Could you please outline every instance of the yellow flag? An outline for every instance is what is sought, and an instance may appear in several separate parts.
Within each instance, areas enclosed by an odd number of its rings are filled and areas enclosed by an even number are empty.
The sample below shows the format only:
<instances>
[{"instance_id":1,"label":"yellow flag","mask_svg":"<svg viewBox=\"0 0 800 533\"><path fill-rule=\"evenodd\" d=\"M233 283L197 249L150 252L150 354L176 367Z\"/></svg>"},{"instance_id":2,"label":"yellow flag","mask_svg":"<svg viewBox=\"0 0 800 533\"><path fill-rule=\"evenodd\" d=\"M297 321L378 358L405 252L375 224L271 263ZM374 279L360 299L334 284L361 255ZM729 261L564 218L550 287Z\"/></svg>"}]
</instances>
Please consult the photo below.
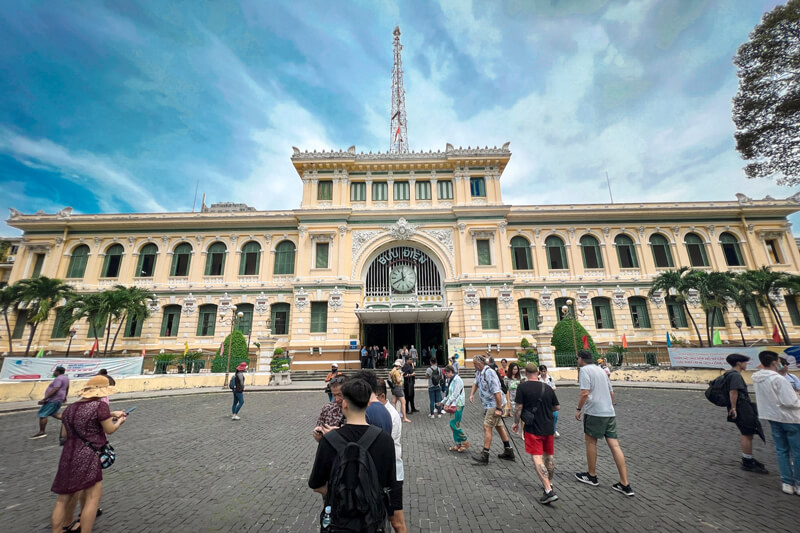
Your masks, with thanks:
<instances>
[{"instance_id":1,"label":"yellow flag","mask_svg":"<svg viewBox=\"0 0 800 533\"><path fill-rule=\"evenodd\" d=\"M188 353L189 349L188 345L188 341L186 342L185 343L184 356Z\"/></svg>"}]
</instances>

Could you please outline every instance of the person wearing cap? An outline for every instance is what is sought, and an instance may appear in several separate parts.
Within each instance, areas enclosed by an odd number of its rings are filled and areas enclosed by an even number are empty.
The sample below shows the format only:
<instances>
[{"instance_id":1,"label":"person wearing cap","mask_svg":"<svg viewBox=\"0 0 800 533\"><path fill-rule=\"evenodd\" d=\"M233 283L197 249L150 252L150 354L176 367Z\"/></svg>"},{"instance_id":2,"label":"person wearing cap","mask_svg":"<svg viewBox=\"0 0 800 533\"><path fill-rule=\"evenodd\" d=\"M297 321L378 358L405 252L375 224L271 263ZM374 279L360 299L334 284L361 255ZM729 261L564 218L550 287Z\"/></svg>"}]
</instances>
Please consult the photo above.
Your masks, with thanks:
<instances>
[{"instance_id":1,"label":"person wearing cap","mask_svg":"<svg viewBox=\"0 0 800 533\"><path fill-rule=\"evenodd\" d=\"M764 464L756 460L753 456L753 438L756 433L765 441L763 429L759 420L756 406L751 402L746 384L741 374L747 367L750 358L741 354L733 353L726 356L726 361L732 368L725 373L729 397L728 422L735 423L740 432L740 445L742 456L741 469L762 474L769 474Z\"/></svg>"},{"instance_id":2,"label":"person wearing cap","mask_svg":"<svg viewBox=\"0 0 800 533\"><path fill-rule=\"evenodd\" d=\"M244 401L245 377L244 372L247 368L247 363L242 362L236 367L236 371L234 377L233 401L232 410L232 420L240 420L238 413L243 405Z\"/></svg>"},{"instance_id":3,"label":"person wearing cap","mask_svg":"<svg viewBox=\"0 0 800 533\"><path fill-rule=\"evenodd\" d=\"M37 439L46 437L46 427L48 417L52 416L57 419L61 417L58 413L63 402L65 402L68 395L69 387L69 380L65 373L65 368L61 366L57 366L53 373L55 379L50 384L47 388L43 399L38 402L41 407L38 413L39 423L39 431L28 439Z\"/></svg>"},{"instance_id":4,"label":"person wearing cap","mask_svg":"<svg viewBox=\"0 0 800 533\"><path fill-rule=\"evenodd\" d=\"M332 379L343 375L338 369L338 363L332 363L331 370L328 374L325 379L326 387L325 391L329 398L329 402L334 402L334 397L332 392L330 383Z\"/></svg>"},{"instance_id":5,"label":"person wearing cap","mask_svg":"<svg viewBox=\"0 0 800 533\"><path fill-rule=\"evenodd\" d=\"M599 358L597 362L598 366L603 369L603 370L608 377L610 377L611 370L610 369L607 364L606 360L602 358Z\"/></svg>"},{"instance_id":6,"label":"person wearing cap","mask_svg":"<svg viewBox=\"0 0 800 533\"><path fill-rule=\"evenodd\" d=\"M497 373L487 365L487 358L481 355L473 357L473 363L475 367L475 377L470 396L470 403L474 403L475 392L479 391L481 403L485 411L483 424L484 434L483 450L477 454L473 455L473 459L477 462L484 465L489 464L489 453L492 441L492 430L496 429L503 442L504 450L498 457L505 460L515 461L514 452L511 446L509 435L506 431L502 421L503 409L507 401L502 391Z\"/></svg>"},{"instance_id":7,"label":"person wearing cap","mask_svg":"<svg viewBox=\"0 0 800 533\"><path fill-rule=\"evenodd\" d=\"M99 400L117 392L116 387L110 385L108 378L101 375L91 377L80 392L81 399L66 408L62 415L61 437L65 440L61 455L56 476L51 488L58 496L51 518L51 526L54 533L61 532L64 527L74 531L91 532L96 518L102 494L102 465L101 460L95 449L99 450L108 442L106 436L115 432L127 419L124 411L110 411L109 405ZM78 522L69 523L78 501L79 493L82 501L79 529L74 529ZM84 443L90 443L92 448Z\"/></svg>"},{"instance_id":8,"label":"person wearing cap","mask_svg":"<svg viewBox=\"0 0 800 533\"><path fill-rule=\"evenodd\" d=\"M398 400L399 400L402 408L398 410L403 417L403 422L406 422L410 423L412 421L407 417L406 408L406 400L404 394L404 377L401 369L403 366L403 360L399 358L394 361L393 368L389 375L393 399L393 404L396 409Z\"/></svg>"},{"instance_id":9,"label":"person wearing cap","mask_svg":"<svg viewBox=\"0 0 800 533\"><path fill-rule=\"evenodd\" d=\"M532 457L536 472L542 483L544 492L538 501L543 504L549 504L559 499L554 492L551 484L554 474L554 420L553 413L560 409L560 405L553 389L539 380L539 369L536 363L531 362L526 364L525 369L527 379L518 386L516 392L516 405L514 411L514 422L512 426L512 432L519 434L520 420L524 421L524 433L525 449Z\"/></svg>"},{"instance_id":10,"label":"person wearing cap","mask_svg":"<svg viewBox=\"0 0 800 533\"><path fill-rule=\"evenodd\" d=\"M587 350L580 350L578 354L579 380L580 393L575 417L579 422L583 416L588 471L575 474L576 480L595 487L599 485L596 473L597 451L597 440L605 438L617 467L620 481L612 485L612 489L630 497L635 495L628 481L625 458L618 441L614 404L614 393L611 383L602 368L594 364L593 354Z\"/></svg>"}]
</instances>

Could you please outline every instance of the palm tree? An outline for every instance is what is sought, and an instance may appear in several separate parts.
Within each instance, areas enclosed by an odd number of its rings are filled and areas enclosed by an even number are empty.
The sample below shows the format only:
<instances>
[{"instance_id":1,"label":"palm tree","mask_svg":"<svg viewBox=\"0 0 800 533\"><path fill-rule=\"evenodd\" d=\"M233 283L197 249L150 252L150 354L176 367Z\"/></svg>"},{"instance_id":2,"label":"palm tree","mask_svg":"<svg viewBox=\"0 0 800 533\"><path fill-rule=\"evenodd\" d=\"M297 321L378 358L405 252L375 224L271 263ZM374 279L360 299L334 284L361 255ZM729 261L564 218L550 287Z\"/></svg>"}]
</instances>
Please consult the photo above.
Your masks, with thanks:
<instances>
[{"instance_id":1,"label":"palm tree","mask_svg":"<svg viewBox=\"0 0 800 533\"><path fill-rule=\"evenodd\" d=\"M102 293L85 294L75 295L68 300L64 309L65 313L69 318L65 328L70 327L80 320L85 318L90 326L90 332L94 334L95 341L99 344L99 340L97 334L98 330L106 324L107 312L106 303Z\"/></svg>"},{"instance_id":2,"label":"palm tree","mask_svg":"<svg viewBox=\"0 0 800 533\"><path fill-rule=\"evenodd\" d=\"M20 289L18 285L14 284L0 289L0 311L3 315L7 332L7 336L9 347L9 355L13 355L13 351L12 332L9 323L8 314L19 302L19 295Z\"/></svg>"},{"instance_id":3,"label":"palm tree","mask_svg":"<svg viewBox=\"0 0 800 533\"><path fill-rule=\"evenodd\" d=\"M703 346L703 341L698 327L689 309L687 301L689 290L696 287L693 286L694 280L686 274L690 271L688 267L683 267L679 269L666 271L661 273L653 279L652 285L648 295L652 298L653 293L660 290L674 297L677 302L682 304L686 314L693 324L695 330L701 347Z\"/></svg>"},{"instance_id":4,"label":"palm tree","mask_svg":"<svg viewBox=\"0 0 800 533\"><path fill-rule=\"evenodd\" d=\"M27 307L27 321L31 328L25 354L29 354L31 344L39 324L46 321L49 317L50 311L63 299L70 298L74 293L73 288L62 280L43 276L36 278L25 279L18 282L20 290L19 298Z\"/></svg>"},{"instance_id":5,"label":"palm tree","mask_svg":"<svg viewBox=\"0 0 800 533\"><path fill-rule=\"evenodd\" d=\"M796 290L800 285L800 276L793 275L783 272L772 271L769 266L763 266L757 270L748 270L739 274L736 279L740 289L740 297L754 300L759 305L768 309L771 313L775 324L779 329L786 345L790 345L791 341L780 313L771 298L783 289Z\"/></svg>"},{"instance_id":6,"label":"palm tree","mask_svg":"<svg viewBox=\"0 0 800 533\"><path fill-rule=\"evenodd\" d=\"M150 312L146 301L150 298L150 293L138 287L127 287L120 285L116 285L113 292L117 292L117 297L113 300L118 303L121 314L119 318L119 323L112 342L110 350L113 352L116 341L121 329L129 317L133 317L138 323L150 317Z\"/></svg>"},{"instance_id":7,"label":"palm tree","mask_svg":"<svg viewBox=\"0 0 800 533\"><path fill-rule=\"evenodd\" d=\"M733 299L735 294L733 279L733 274L726 272L707 272L700 270L691 270L686 277L691 285L698 290L701 307L704 311L706 319L706 333L709 340L709 345L713 344L715 325L715 320L717 313L722 313L727 310L727 303L729 299Z\"/></svg>"}]
</instances>

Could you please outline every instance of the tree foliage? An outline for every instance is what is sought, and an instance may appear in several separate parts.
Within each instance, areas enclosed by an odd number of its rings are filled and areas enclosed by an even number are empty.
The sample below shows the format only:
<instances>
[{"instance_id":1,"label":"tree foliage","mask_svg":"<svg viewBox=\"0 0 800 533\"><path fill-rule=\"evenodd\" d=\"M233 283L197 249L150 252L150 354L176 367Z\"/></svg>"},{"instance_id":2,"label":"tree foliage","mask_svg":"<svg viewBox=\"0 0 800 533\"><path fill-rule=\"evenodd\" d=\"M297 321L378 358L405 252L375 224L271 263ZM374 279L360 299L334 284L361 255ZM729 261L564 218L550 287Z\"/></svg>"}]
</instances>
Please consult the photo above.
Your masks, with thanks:
<instances>
[{"instance_id":1,"label":"tree foliage","mask_svg":"<svg viewBox=\"0 0 800 533\"><path fill-rule=\"evenodd\" d=\"M228 372L233 372L241 362L249 363L249 356L247 346L247 341L242 332L238 330L234 330L232 340L230 334L224 338L224 351L221 356L218 348L216 354L212 361L212 372L218 373L225 372L225 365L228 358L229 341L230 343L230 363L228 367Z\"/></svg>"},{"instance_id":2,"label":"tree foliage","mask_svg":"<svg viewBox=\"0 0 800 533\"><path fill-rule=\"evenodd\" d=\"M750 178L776 177L779 185L800 185L800 84L800 0L789 0L786 5L778 6L765 15L750 35L750 40L740 46L733 62L738 67L739 89L733 101L733 120L737 129L735 134L736 146L742 158L750 162L745 167L745 173Z\"/></svg>"},{"instance_id":3,"label":"tree foliage","mask_svg":"<svg viewBox=\"0 0 800 533\"><path fill-rule=\"evenodd\" d=\"M575 352L575 346L578 350L583 349L583 344L582 337L586 334L588 341L590 352L597 354L597 350L592 338L580 323L580 322L571 318L567 317L558 322L554 328L551 343L555 348L555 352ZM574 325L574 341L573 338L573 323Z\"/></svg>"},{"instance_id":4,"label":"tree foliage","mask_svg":"<svg viewBox=\"0 0 800 533\"><path fill-rule=\"evenodd\" d=\"M34 335L40 323L47 322L51 310L56 307L61 300L70 298L74 295L73 288L62 280L41 276L41 277L25 279L18 282L19 290L19 301L27 306L27 321L30 326L30 332L26 350L28 356Z\"/></svg>"}]
</instances>

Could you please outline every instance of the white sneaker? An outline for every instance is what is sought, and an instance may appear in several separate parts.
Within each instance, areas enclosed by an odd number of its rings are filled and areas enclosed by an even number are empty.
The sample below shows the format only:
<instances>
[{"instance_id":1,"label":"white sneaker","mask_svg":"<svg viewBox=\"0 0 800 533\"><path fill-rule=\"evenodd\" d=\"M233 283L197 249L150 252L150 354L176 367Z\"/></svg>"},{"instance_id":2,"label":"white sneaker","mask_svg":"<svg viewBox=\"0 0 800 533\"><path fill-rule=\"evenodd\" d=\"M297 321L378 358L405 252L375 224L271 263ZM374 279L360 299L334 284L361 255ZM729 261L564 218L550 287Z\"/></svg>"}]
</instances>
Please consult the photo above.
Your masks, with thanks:
<instances>
[{"instance_id":1,"label":"white sneaker","mask_svg":"<svg viewBox=\"0 0 800 533\"><path fill-rule=\"evenodd\" d=\"M442 415L440 412L438 415L438 418L441 418L442 416Z\"/></svg>"},{"instance_id":2,"label":"white sneaker","mask_svg":"<svg viewBox=\"0 0 800 533\"><path fill-rule=\"evenodd\" d=\"M559 438L560 436L560 434L556 431L554 435L555 438Z\"/></svg>"},{"instance_id":3,"label":"white sneaker","mask_svg":"<svg viewBox=\"0 0 800 533\"><path fill-rule=\"evenodd\" d=\"M782 483L782 491L787 494L794 494L796 489L793 485L786 483Z\"/></svg>"},{"instance_id":4,"label":"white sneaker","mask_svg":"<svg viewBox=\"0 0 800 533\"><path fill-rule=\"evenodd\" d=\"M232 420L240 420L240 417L237 415L233 415L232 418Z\"/></svg>"},{"instance_id":5,"label":"white sneaker","mask_svg":"<svg viewBox=\"0 0 800 533\"><path fill-rule=\"evenodd\" d=\"M430 418L434 418L434 414L430 414L429 416Z\"/></svg>"}]
</instances>

